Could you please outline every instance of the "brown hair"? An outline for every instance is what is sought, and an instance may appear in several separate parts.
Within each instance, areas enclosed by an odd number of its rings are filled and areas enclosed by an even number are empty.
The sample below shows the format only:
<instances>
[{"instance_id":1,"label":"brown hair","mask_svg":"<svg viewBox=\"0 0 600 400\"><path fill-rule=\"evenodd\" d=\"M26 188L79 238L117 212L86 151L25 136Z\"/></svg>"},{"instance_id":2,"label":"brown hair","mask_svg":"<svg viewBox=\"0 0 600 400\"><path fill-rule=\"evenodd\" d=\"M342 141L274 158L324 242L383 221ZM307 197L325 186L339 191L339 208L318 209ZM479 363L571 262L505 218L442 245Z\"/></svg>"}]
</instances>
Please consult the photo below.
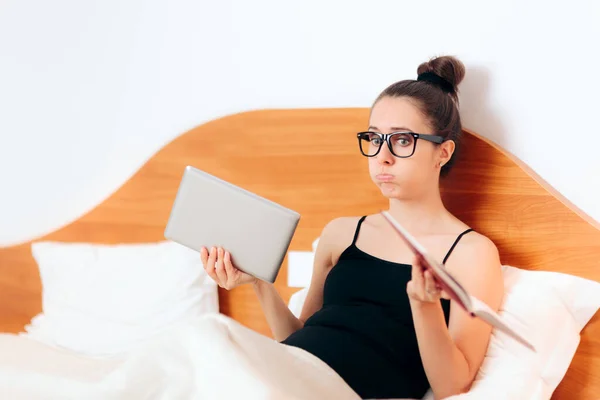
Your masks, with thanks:
<instances>
[{"instance_id":1,"label":"brown hair","mask_svg":"<svg viewBox=\"0 0 600 400\"><path fill-rule=\"evenodd\" d=\"M451 159L442 167L441 174L445 175L449 172L460 149L460 141L462 134L462 126L458 106L458 86L465 76L465 68L462 62L451 56L440 56L418 65L417 74L432 73L443 80L440 84L433 79L427 80L403 80L395 83L386 88L377 98L375 104L383 97L406 97L411 99L427 119L435 134L444 136L446 140L453 140L455 144L455 151Z\"/></svg>"}]
</instances>

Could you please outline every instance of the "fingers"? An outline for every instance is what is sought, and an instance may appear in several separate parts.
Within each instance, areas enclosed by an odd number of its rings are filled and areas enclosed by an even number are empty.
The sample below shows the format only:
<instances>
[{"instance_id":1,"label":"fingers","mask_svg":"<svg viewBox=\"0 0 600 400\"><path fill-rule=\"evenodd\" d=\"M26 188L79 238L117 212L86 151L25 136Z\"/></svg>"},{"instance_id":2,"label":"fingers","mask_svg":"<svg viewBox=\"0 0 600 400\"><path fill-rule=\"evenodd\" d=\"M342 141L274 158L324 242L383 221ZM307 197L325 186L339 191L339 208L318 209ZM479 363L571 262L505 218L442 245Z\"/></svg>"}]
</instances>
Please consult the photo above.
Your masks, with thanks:
<instances>
[{"instance_id":1,"label":"fingers","mask_svg":"<svg viewBox=\"0 0 600 400\"><path fill-rule=\"evenodd\" d=\"M214 246L209 253L207 249L203 247L201 250L201 258L203 262L205 269L207 273L214 281L218 283L218 278L215 271L216 253ZM206 259L206 262L203 260Z\"/></svg>"},{"instance_id":2,"label":"fingers","mask_svg":"<svg viewBox=\"0 0 600 400\"><path fill-rule=\"evenodd\" d=\"M412 273L411 278L415 285L415 288L422 288L424 284L424 270L421 264L420 258L419 257L415 257L412 266Z\"/></svg>"},{"instance_id":3,"label":"fingers","mask_svg":"<svg viewBox=\"0 0 600 400\"><path fill-rule=\"evenodd\" d=\"M204 247L202 247L200 253L202 262L205 270L210 277L222 288L229 290L241 284L255 281L257 279L250 275L244 273L235 266L232 260L231 253L220 247L212 247L210 252Z\"/></svg>"},{"instance_id":4,"label":"fingers","mask_svg":"<svg viewBox=\"0 0 600 400\"><path fill-rule=\"evenodd\" d=\"M423 291L423 269L421 265L418 256L413 259L411 270L411 279L407 285L407 294L412 298L417 299L421 299L423 295L422 293Z\"/></svg>"},{"instance_id":5,"label":"fingers","mask_svg":"<svg viewBox=\"0 0 600 400\"><path fill-rule=\"evenodd\" d=\"M412 298L419 301L430 302L439 300L441 293L440 289L431 271L425 269L422 265L420 257L416 256L413 261L411 275L411 280L407 286L407 294Z\"/></svg>"},{"instance_id":6,"label":"fingers","mask_svg":"<svg viewBox=\"0 0 600 400\"><path fill-rule=\"evenodd\" d=\"M207 268L208 258L208 251L204 246L201 248L200 255L202 264L205 269Z\"/></svg>"},{"instance_id":7,"label":"fingers","mask_svg":"<svg viewBox=\"0 0 600 400\"><path fill-rule=\"evenodd\" d=\"M411 298L418 298L417 290L416 288L413 280L410 280L407 285L406 291L407 289L407 295Z\"/></svg>"},{"instance_id":8,"label":"fingers","mask_svg":"<svg viewBox=\"0 0 600 400\"><path fill-rule=\"evenodd\" d=\"M219 278L218 282L223 288L227 283L227 272L225 271L224 260L224 251L220 246L215 253L216 253L216 259L217 257L215 269L217 277Z\"/></svg>"},{"instance_id":9,"label":"fingers","mask_svg":"<svg viewBox=\"0 0 600 400\"><path fill-rule=\"evenodd\" d=\"M425 286L425 292L429 295L436 295L439 290L432 274L430 271L425 271L424 276L425 283L424 288Z\"/></svg>"},{"instance_id":10,"label":"fingers","mask_svg":"<svg viewBox=\"0 0 600 400\"><path fill-rule=\"evenodd\" d=\"M231 256L229 252L227 251L226 250L224 257L224 264L226 273L228 277L233 277L236 271L236 269L233 265L231 260Z\"/></svg>"}]
</instances>

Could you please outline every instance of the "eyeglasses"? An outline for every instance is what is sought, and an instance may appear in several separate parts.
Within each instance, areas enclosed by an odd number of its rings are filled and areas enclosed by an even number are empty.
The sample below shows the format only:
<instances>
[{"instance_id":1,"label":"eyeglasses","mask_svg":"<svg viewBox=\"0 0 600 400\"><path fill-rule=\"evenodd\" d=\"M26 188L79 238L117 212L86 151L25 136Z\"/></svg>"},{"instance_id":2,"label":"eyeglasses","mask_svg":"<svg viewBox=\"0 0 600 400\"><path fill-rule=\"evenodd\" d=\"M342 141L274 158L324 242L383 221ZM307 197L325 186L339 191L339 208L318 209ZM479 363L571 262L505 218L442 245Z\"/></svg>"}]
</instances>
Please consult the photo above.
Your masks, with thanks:
<instances>
[{"instance_id":1,"label":"eyeglasses","mask_svg":"<svg viewBox=\"0 0 600 400\"><path fill-rule=\"evenodd\" d=\"M444 141L444 137L437 135L413 133L414 132L396 132L388 134L384 134L377 132L365 131L367 132L359 132L357 136L361 153L367 157L374 157L379 153L383 143L387 142L390 152L395 156L401 158L407 158L412 156L416 148L416 144L418 139L429 141L433 143L440 144Z\"/></svg>"}]
</instances>

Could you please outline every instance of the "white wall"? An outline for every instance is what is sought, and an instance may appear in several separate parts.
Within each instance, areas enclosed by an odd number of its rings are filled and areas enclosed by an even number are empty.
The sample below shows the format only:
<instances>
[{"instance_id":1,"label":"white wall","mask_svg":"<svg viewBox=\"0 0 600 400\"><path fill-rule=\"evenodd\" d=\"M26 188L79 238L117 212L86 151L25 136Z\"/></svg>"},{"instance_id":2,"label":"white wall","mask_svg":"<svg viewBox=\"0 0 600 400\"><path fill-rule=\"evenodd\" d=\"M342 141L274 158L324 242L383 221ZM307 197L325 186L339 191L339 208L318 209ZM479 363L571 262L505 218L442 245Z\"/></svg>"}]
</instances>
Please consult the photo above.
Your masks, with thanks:
<instances>
[{"instance_id":1,"label":"white wall","mask_svg":"<svg viewBox=\"0 0 600 400\"><path fill-rule=\"evenodd\" d=\"M221 1L175 0L152 1L4 0L0 7L0 245L10 245L45 234L79 217L111 194L156 151L179 134L199 124L225 114L267 107L322 107L367 106L386 85L399 79L414 78L417 65L432 55L448 53L459 56L469 68L461 93L465 126L487 136L518 156L584 211L600 222L600 156L600 126L598 122L600 83L600 2L593 0L567 1L349 1Z\"/></svg>"}]
</instances>

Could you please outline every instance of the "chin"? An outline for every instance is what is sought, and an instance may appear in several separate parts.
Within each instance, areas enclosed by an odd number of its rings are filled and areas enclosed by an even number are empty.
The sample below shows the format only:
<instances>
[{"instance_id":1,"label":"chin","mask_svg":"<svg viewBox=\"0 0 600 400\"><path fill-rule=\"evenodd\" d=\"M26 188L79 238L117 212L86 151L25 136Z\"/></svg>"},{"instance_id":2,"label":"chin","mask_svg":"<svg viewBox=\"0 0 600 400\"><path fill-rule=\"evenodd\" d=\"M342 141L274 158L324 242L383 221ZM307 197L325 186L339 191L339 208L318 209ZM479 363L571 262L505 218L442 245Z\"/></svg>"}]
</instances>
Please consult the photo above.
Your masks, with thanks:
<instances>
[{"instance_id":1,"label":"chin","mask_svg":"<svg viewBox=\"0 0 600 400\"><path fill-rule=\"evenodd\" d=\"M378 182L376 183L379 188L383 196L389 198L400 199L406 197L405 192L402 187L396 183L389 182Z\"/></svg>"}]
</instances>

